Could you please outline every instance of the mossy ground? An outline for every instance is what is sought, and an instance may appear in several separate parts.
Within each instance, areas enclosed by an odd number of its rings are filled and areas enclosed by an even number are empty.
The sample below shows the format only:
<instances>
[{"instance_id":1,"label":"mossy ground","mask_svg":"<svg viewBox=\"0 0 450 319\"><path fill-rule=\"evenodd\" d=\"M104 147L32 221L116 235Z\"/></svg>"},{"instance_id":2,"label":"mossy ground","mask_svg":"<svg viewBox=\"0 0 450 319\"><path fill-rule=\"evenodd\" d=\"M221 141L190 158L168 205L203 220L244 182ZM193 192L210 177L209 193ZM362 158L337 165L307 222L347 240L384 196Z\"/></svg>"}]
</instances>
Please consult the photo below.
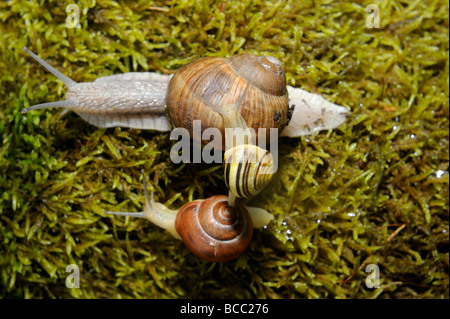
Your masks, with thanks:
<instances>
[{"instance_id":1,"label":"mossy ground","mask_svg":"<svg viewBox=\"0 0 450 319\"><path fill-rule=\"evenodd\" d=\"M0 83L0 297L37 298L176 298L180 297L293 298L449 298L449 174L449 107L448 1L243 1L76 1L80 9L80 29L66 29L66 3L58 1L12 1L0 3ZM64 85L21 51L25 45L76 81L91 81L100 76L123 72L149 70L168 74L195 58L207 55L227 56L242 52L272 55L283 61L289 84L320 94L350 110L353 116L338 129L301 138L280 140L280 166L274 181L251 204L269 209L276 217L267 229L256 231L248 252L235 261L222 264L209 263L194 257L180 241L145 220L105 216L103 209L137 211L143 207L144 195L140 170L144 169L158 200L176 209L189 200L226 193L220 165L193 164L175 165L169 160L170 134L126 129L96 129L72 113L60 119L56 109L34 111L22 116L20 109L33 104L64 99ZM67 264L76 264L80 270L80 290L65 287ZM366 7L373 2L379 6L380 28L366 28ZM370 263L380 267L380 288L366 287L366 267Z\"/></svg>"}]
</instances>

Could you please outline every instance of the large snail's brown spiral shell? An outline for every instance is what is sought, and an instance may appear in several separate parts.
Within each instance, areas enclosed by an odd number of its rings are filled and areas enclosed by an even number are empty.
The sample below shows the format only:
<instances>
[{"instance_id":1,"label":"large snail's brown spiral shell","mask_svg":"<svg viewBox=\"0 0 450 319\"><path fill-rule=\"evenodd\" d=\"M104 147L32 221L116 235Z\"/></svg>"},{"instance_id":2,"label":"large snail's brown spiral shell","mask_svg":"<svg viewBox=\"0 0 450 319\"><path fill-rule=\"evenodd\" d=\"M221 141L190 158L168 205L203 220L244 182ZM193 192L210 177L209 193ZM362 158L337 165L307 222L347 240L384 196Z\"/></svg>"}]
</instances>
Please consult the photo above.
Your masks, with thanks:
<instances>
[{"instance_id":1,"label":"large snail's brown spiral shell","mask_svg":"<svg viewBox=\"0 0 450 319\"><path fill-rule=\"evenodd\" d=\"M175 223L175 229L189 249L197 256L204 259L215 262L225 262L237 258L247 247L251 240L253 232L253 228L250 216L246 208L238 203L235 208L228 205L228 197L223 195L216 195L203 200L198 200L185 204L179 211Z\"/></svg>"},{"instance_id":2,"label":"large snail's brown spiral shell","mask_svg":"<svg viewBox=\"0 0 450 319\"><path fill-rule=\"evenodd\" d=\"M211 109L210 104L219 107L237 103L249 83L249 87L240 106L239 111L249 127L255 129L255 133L258 134L258 128L266 128L266 138L269 139L269 128L279 128L279 136L287 124L289 105L285 74L280 61L273 57L256 56L249 54L241 54L230 58L212 57L207 57L196 60L180 68L174 75L169 84L169 92L166 103L170 119L175 126L187 128L192 137L193 120L201 120L202 131L207 128L212 127L220 129L224 137L224 122L220 114Z\"/></svg>"}]
</instances>

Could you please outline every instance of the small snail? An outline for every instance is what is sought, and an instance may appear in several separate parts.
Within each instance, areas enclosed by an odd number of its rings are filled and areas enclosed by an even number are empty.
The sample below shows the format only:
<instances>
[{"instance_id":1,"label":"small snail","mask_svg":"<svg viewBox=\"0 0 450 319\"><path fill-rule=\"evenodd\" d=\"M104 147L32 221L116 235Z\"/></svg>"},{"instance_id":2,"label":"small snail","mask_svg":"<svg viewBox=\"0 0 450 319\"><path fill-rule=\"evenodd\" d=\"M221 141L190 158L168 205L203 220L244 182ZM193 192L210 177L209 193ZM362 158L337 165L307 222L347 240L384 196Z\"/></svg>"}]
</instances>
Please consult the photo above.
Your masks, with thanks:
<instances>
[{"instance_id":1,"label":"small snail","mask_svg":"<svg viewBox=\"0 0 450 319\"><path fill-rule=\"evenodd\" d=\"M190 251L202 259L214 262L225 262L236 258L243 253L250 243L254 228L260 228L266 226L274 216L263 209L254 207L248 207L239 203L234 207L229 206L227 196L221 195L212 196L204 200L195 200L184 205L178 211L169 209L162 204L153 201L153 192L150 199L144 176L143 177L144 190L146 200L144 211L136 213L124 212L104 212L108 214L146 218L156 225L169 231L175 238L182 239Z\"/></svg>"}]
</instances>

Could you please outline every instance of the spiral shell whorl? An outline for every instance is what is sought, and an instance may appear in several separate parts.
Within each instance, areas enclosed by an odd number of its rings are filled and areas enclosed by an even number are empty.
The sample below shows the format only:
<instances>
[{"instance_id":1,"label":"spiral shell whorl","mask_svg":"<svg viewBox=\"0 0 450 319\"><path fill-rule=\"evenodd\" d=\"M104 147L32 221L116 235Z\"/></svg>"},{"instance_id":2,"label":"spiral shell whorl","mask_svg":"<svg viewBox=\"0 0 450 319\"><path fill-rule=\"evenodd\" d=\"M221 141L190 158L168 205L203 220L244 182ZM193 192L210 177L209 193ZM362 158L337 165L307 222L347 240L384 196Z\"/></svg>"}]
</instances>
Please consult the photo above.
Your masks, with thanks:
<instances>
[{"instance_id":1,"label":"spiral shell whorl","mask_svg":"<svg viewBox=\"0 0 450 319\"><path fill-rule=\"evenodd\" d=\"M224 155L224 171L225 181L228 188L236 197L243 198L248 198L256 195L271 181L274 171L274 164L272 155L267 151L262 149L257 146L250 144L243 144L226 151Z\"/></svg>"},{"instance_id":2,"label":"spiral shell whorl","mask_svg":"<svg viewBox=\"0 0 450 319\"><path fill-rule=\"evenodd\" d=\"M251 240L253 232L252 223L248 212L245 207L238 205L235 208L228 206L228 196L218 195L204 200L199 200L188 203L181 208L177 216L175 224L176 230L183 240L188 248L197 256L204 259L215 262L223 262L231 260L238 257L248 246Z\"/></svg>"},{"instance_id":3,"label":"spiral shell whorl","mask_svg":"<svg viewBox=\"0 0 450 319\"><path fill-rule=\"evenodd\" d=\"M257 56L249 54L242 54L233 56L228 60L233 70L243 78L267 94L278 96L282 96L286 94L286 79L282 64L278 59L270 56Z\"/></svg>"},{"instance_id":4,"label":"spiral shell whorl","mask_svg":"<svg viewBox=\"0 0 450 319\"><path fill-rule=\"evenodd\" d=\"M203 203L202 208L198 214L199 221L204 231L211 237L217 240L231 240L239 236L243 229L242 220L239 220L233 208L229 206L227 201L208 201ZM214 223L208 222L212 220L216 221Z\"/></svg>"}]
</instances>

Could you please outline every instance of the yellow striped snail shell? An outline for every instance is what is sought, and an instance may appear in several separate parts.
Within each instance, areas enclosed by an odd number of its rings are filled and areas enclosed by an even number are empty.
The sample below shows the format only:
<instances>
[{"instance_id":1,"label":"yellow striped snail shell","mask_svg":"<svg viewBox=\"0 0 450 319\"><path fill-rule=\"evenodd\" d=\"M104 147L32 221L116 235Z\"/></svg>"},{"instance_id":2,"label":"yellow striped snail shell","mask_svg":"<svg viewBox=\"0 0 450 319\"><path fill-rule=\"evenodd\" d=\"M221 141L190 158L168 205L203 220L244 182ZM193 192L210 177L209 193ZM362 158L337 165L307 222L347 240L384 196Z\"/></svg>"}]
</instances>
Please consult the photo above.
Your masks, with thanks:
<instances>
[{"instance_id":1,"label":"yellow striped snail shell","mask_svg":"<svg viewBox=\"0 0 450 319\"><path fill-rule=\"evenodd\" d=\"M273 176L274 165L273 161L273 157L271 153L255 145L249 144L243 144L229 149L225 152L224 159L224 174L225 182L229 190L238 198L248 198L257 195L271 180Z\"/></svg>"}]
</instances>

